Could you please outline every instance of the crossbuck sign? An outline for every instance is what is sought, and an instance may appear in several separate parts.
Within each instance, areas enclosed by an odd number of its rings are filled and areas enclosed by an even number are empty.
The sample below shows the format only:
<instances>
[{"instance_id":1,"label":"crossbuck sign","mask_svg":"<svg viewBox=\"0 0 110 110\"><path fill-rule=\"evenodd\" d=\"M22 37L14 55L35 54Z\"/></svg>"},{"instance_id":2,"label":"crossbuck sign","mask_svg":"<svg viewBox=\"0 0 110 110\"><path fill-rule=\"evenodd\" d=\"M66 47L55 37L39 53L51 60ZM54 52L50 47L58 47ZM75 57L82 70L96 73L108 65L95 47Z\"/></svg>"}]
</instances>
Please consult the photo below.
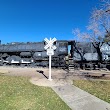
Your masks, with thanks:
<instances>
[{"instance_id":1,"label":"crossbuck sign","mask_svg":"<svg viewBox=\"0 0 110 110\"><path fill-rule=\"evenodd\" d=\"M55 38L51 39L51 37L49 41L46 37L44 40L46 43L46 44L44 48L46 51L47 49L47 54L49 57L49 80L51 81L52 80L51 77L51 56L54 55L54 51L56 48L56 46L52 44L58 39Z\"/></svg>"}]
</instances>

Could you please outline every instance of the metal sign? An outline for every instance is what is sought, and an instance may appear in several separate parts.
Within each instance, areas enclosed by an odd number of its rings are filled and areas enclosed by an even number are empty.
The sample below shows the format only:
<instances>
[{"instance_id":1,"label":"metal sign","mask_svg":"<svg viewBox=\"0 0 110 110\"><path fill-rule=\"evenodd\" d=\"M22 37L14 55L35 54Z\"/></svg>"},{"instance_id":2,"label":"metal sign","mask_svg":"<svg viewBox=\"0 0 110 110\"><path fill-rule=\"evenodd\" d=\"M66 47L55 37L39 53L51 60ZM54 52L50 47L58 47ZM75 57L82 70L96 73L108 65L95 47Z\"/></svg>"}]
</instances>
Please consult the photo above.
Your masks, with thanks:
<instances>
[{"instance_id":1,"label":"metal sign","mask_svg":"<svg viewBox=\"0 0 110 110\"><path fill-rule=\"evenodd\" d=\"M43 48L47 50L49 48L53 49L53 50L57 49L55 48L57 47L52 44L58 39L55 38L51 39L51 37L49 41L46 37L44 40L45 42L46 40L47 45Z\"/></svg>"},{"instance_id":2,"label":"metal sign","mask_svg":"<svg viewBox=\"0 0 110 110\"><path fill-rule=\"evenodd\" d=\"M47 55L54 55L54 53L53 49L47 49Z\"/></svg>"},{"instance_id":3,"label":"metal sign","mask_svg":"<svg viewBox=\"0 0 110 110\"><path fill-rule=\"evenodd\" d=\"M55 38L51 39L51 37L49 41L46 37L44 40L46 43L46 47L45 45L44 49L47 50L47 54L49 57L49 76L48 80L52 81L50 80L52 80L51 77L51 56L54 55L54 51L56 48L56 46L52 44L58 39Z\"/></svg>"}]
</instances>

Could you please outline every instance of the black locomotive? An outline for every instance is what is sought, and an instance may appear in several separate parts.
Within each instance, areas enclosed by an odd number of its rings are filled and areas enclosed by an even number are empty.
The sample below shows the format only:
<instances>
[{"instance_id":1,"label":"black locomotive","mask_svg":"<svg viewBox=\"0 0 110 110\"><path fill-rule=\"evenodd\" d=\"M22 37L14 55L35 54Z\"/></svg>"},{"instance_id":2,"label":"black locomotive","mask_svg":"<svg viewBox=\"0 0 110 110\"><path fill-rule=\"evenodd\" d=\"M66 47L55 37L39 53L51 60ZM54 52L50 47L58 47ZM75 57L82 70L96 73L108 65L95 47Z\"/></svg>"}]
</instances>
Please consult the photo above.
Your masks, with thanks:
<instances>
[{"instance_id":1,"label":"black locomotive","mask_svg":"<svg viewBox=\"0 0 110 110\"><path fill-rule=\"evenodd\" d=\"M22 43L16 42L5 44L1 44L0 47L0 65L13 65L30 66L48 66L48 57L46 53L46 50L44 49L45 43L44 41L40 42L34 42ZM64 57L68 55L68 41L64 40L58 40L60 41L56 41L54 45L56 45L57 48L56 49L54 53L55 53L52 57L52 66L60 67L65 66L65 62Z\"/></svg>"},{"instance_id":2,"label":"black locomotive","mask_svg":"<svg viewBox=\"0 0 110 110\"><path fill-rule=\"evenodd\" d=\"M97 48L94 47L93 42L79 42L63 40L59 40L54 43L54 44L57 47L55 51L54 50L54 54L52 57L52 66L55 67L68 67L69 63L69 58L73 59L72 62L72 63L74 66L74 68L80 68L85 69L89 68L92 69L101 68L105 68L109 66L110 64L110 48L109 43L101 43L100 50L100 54L97 49ZM46 50L44 49L45 43L44 41L40 42L30 42L24 43L16 42L5 44L0 44L0 65L12 65L29 66L37 66L48 67L48 58ZM99 60L99 55L101 58L101 60ZM70 55L68 54L69 52L70 49ZM70 48L69 46L70 44Z\"/></svg>"}]
</instances>

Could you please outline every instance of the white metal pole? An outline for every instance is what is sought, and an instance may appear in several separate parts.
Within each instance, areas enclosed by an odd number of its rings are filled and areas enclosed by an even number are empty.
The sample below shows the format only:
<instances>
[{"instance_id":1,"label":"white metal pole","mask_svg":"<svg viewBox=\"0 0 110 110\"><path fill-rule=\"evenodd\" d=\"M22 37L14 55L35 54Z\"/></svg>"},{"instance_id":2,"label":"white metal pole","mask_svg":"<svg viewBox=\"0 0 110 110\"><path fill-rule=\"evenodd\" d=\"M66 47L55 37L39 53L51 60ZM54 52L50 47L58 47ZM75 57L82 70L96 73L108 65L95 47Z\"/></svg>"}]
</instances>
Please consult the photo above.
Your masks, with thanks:
<instances>
[{"instance_id":1,"label":"white metal pole","mask_svg":"<svg viewBox=\"0 0 110 110\"><path fill-rule=\"evenodd\" d=\"M51 55L49 55L49 80L51 81L52 80L51 77Z\"/></svg>"}]
</instances>

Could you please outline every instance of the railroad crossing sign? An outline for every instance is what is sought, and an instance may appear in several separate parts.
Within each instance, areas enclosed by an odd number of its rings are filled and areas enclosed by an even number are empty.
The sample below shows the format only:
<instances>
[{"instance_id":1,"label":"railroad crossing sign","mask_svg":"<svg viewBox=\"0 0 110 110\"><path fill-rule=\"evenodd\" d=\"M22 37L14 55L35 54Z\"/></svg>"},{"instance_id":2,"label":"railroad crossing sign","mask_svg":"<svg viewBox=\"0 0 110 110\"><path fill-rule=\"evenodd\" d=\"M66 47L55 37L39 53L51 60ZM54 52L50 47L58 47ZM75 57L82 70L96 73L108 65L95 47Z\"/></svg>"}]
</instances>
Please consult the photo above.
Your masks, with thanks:
<instances>
[{"instance_id":1,"label":"railroad crossing sign","mask_svg":"<svg viewBox=\"0 0 110 110\"><path fill-rule=\"evenodd\" d=\"M54 55L54 50L52 49L47 49L47 55L49 56L50 55Z\"/></svg>"},{"instance_id":2,"label":"railroad crossing sign","mask_svg":"<svg viewBox=\"0 0 110 110\"><path fill-rule=\"evenodd\" d=\"M48 80L52 81L50 80L52 80L51 77L51 56L54 55L54 51L56 48L56 47L53 43L58 39L55 38L51 39L51 37L49 41L46 37L44 40L46 43L46 47L45 45L44 49L47 50L47 54L49 57L49 76Z\"/></svg>"},{"instance_id":3,"label":"railroad crossing sign","mask_svg":"<svg viewBox=\"0 0 110 110\"><path fill-rule=\"evenodd\" d=\"M51 39L51 37L49 41L46 37L44 40L45 40L47 44L47 45L43 48L47 50L49 48L55 50L56 48L57 47L52 44L58 39L55 38Z\"/></svg>"}]
</instances>

